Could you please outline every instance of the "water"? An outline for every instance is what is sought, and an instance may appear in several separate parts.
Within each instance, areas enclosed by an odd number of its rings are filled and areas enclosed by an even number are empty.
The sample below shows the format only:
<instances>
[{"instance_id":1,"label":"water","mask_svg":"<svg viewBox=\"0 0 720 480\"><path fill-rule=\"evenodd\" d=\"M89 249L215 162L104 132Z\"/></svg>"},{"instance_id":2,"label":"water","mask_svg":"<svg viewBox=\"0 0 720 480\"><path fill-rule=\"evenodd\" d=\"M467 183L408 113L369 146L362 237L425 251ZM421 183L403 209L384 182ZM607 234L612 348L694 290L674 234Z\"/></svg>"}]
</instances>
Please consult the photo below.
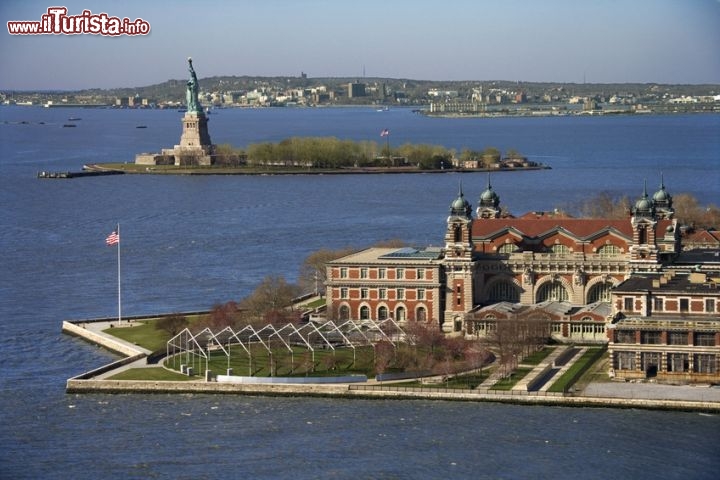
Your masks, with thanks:
<instances>
[{"instance_id":1,"label":"water","mask_svg":"<svg viewBox=\"0 0 720 480\"><path fill-rule=\"evenodd\" d=\"M292 282L304 257L317 249L367 245L396 237L418 245L441 244L448 209L460 181L473 206L486 183L485 174L344 176L188 177L123 176L50 181L34 179L38 170L78 170L83 163L131 160L135 153L174 145L180 137L180 113L168 111L75 110L0 107L0 359L0 478L283 478L433 478L450 473L460 478L589 478L655 476L667 478L715 478L720 462L716 446L720 436L720 417L677 412L557 408L465 403L345 400L186 395L65 395L65 379L115 358L106 351L59 333L61 320L116 315L116 253L103 242L118 221L122 227L123 310L127 315L206 308L248 294L266 274L282 274ZM258 141L274 141L297 134L381 141L379 131L389 127L392 143L419 142L458 148L513 148L554 168L546 171L494 174L491 183L513 213L571 205L602 190L636 199L646 177L652 194L663 170L670 193L689 192L705 204L720 204L720 115L579 118L429 119L401 110L354 109L309 109L225 110L211 116L210 131L214 142L241 146ZM74 129L60 127L70 117L81 117Z\"/></svg>"}]
</instances>

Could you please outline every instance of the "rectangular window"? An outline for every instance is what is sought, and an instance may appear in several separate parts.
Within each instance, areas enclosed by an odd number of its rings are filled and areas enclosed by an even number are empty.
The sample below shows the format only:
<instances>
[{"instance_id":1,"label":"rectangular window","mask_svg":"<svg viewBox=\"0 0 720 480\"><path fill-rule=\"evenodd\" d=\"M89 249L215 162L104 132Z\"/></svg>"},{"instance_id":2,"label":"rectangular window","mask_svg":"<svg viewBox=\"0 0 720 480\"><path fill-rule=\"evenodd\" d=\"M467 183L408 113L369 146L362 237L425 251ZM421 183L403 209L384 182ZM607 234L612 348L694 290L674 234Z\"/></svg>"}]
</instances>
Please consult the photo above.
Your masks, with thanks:
<instances>
[{"instance_id":1,"label":"rectangular window","mask_svg":"<svg viewBox=\"0 0 720 480\"><path fill-rule=\"evenodd\" d=\"M419 288L417 291L417 299L420 300L425 300L425 289Z\"/></svg>"},{"instance_id":2,"label":"rectangular window","mask_svg":"<svg viewBox=\"0 0 720 480\"><path fill-rule=\"evenodd\" d=\"M689 310L689 299L685 298L681 298L679 301L680 308L680 312L688 312Z\"/></svg>"},{"instance_id":3,"label":"rectangular window","mask_svg":"<svg viewBox=\"0 0 720 480\"><path fill-rule=\"evenodd\" d=\"M714 313L715 311L715 299L705 299L705 312L708 313Z\"/></svg>"},{"instance_id":4,"label":"rectangular window","mask_svg":"<svg viewBox=\"0 0 720 480\"><path fill-rule=\"evenodd\" d=\"M624 300L624 310L628 312L632 312L633 308L634 298L630 297L625 297Z\"/></svg>"},{"instance_id":5,"label":"rectangular window","mask_svg":"<svg viewBox=\"0 0 720 480\"><path fill-rule=\"evenodd\" d=\"M616 331L615 336L615 343L635 344L636 342L635 331L621 330L620 331Z\"/></svg>"},{"instance_id":6,"label":"rectangular window","mask_svg":"<svg viewBox=\"0 0 720 480\"><path fill-rule=\"evenodd\" d=\"M386 268L379 268L378 271L378 278L381 279L385 279L386 277Z\"/></svg>"},{"instance_id":7,"label":"rectangular window","mask_svg":"<svg viewBox=\"0 0 720 480\"><path fill-rule=\"evenodd\" d=\"M711 374L715 374L717 370L717 364L716 355L708 354L696 354L694 360L694 368L695 372L700 373Z\"/></svg>"},{"instance_id":8,"label":"rectangular window","mask_svg":"<svg viewBox=\"0 0 720 480\"><path fill-rule=\"evenodd\" d=\"M421 268L418 268L416 272L417 279L424 279L425 277L425 270Z\"/></svg>"},{"instance_id":9,"label":"rectangular window","mask_svg":"<svg viewBox=\"0 0 720 480\"><path fill-rule=\"evenodd\" d=\"M635 367L636 359L635 352L617 352L615 356L615 363L614 368L621 370L635 370L636 366Z\"/></svg>"},{"instance_id":10,"label":"rectangular window","mask_svg":"<svg viewBox=\"0 0 720 480\"><path fill-rule=\"evenodd\" d=\"M688 332L684 332L668 332L668 345L688 345Z\"/></svg>"},{"instance_id":11,"label":"rectangular window","mask_svg":"<svg viewBox=\"0 0 720 480\"><path fill-rule=\"evenodd\" d=\"M654 299L653 308L655 312L662 312L664 309L664 298L660 297L655 297Z\"/></svg>"},{"instance_id":12,"label":"rectangular window","mask_svg":"<svg viewBox=\"0 0 720 480\"><path fill-rule=\"evenodd\" d=\"M405 277L405 272L404 268L397 268L396 271L396 278L399 279L404 279Z\"/></svg>"},{"instance_id":13,"label":"rectangular window","mask_svg":"<svg viewBox=\"0 0 720 480\"><path fill-rule=\"evenodd\" d=\"M369 292L367 288L362 288L361 291L361 299L368 299L369 297Z\"/></svg>"},{"instance_id":14,"label":"rectangular window","mask_svg":"<svg viewBox=\"0 0 720 480\"><path fill-rule=\"evenodd\" d=\"M715 334L713 333L699 332L695 334L695 346L715 346Z\"/></svg>"},{"instance_id":15,"label":"rectangular window","mask_svg":"<svg viewBox=\"0 0 720 480\"><path fill-rule=\"evenodd\" d=\"M403 288L398 288L397 291L397 298L398 300L402 300L405 299L405 289Z\"/></svg>"},{"instance_id":16,"label":"rectangular window","mask_svg":"<svg viewBox=\"0 0 720 480\"><path fill-rule=\"evenodd\" d=\"M668 372L687 372L689 369L689 355L684 353L668 353L667 358L667 368Z\"/></svg>"},{"instance_id":17,"label":"rectangular window","mask_svg":"<svg viewBox=\"0 0 720 480\"><path fill-rule=\"evenodd\" d=\"M661 344L661 332L657 331L642 331L641 334L641 344Z\"/></svg>"},{"instance_id":18,"label":"rectangular window","mask_svg":"<svg viewBox=\"0 0 720 480\"><path fill-rule=\"evenodd\" d=\"M342 299L346 299L349 297L348 292L348 288L344 288L344 287L340 289L340 298Z\"/></svg>"},{"instance_id":19,"label":"rectangular window","mask_svg":"<svg viewBox=\"0 0 720 480\"><path fill-rule=\"evenodd\" d=\"M552 323L552 332L555 333L562 333L562 323Z\"/></svg>"},{"instance_id":20,"label":"rectangular window","mask_svg":"<svg viewBox=\"0 0 720 480\"><path fill-rule=\"evenodd\" d=\"M340 270L340 278L348 278L348 271L347 267L341 267Z\"/></svg>"},{"instance_id":21,"label":"rectangular window","mask_svg":"<svg viewBox=\"0 0 720 480\"><path fill-rule=\"evenodd\" d=\"M360 278L363 279L367 279L368 277L368 269L366 268L361 268L360 271Z\"/></svg>"},{"instance_id":22,"label":"rectangular window","mask_svg":"<svg viewBox=\"0 0 720 480\"><path fill-rule=\"evenodd\" d=\"M379 291L379 299L383 300L387 299L387 289L383 288L380 288Z\"/></svg>"}]
</instances>

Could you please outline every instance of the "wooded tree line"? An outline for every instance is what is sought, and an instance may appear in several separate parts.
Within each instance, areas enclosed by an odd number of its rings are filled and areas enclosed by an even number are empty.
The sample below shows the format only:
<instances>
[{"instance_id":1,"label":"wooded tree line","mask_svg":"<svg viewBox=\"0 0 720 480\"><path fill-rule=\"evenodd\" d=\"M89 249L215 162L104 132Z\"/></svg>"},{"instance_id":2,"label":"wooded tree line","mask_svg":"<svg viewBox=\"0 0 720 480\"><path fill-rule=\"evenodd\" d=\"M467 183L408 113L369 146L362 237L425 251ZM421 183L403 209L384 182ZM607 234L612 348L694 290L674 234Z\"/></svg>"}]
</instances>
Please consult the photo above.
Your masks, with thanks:
<instances>
[{"instance_id":1,"label":"wooded tree line","mask_svg":"<svg viewBox=\"0 0 720 480\"><path fill-rule=\"evenodd\" d=\"M221 165L235 166L240 158L247 166L259 166L317 168L391 167L410 166L422 169L453 169L452 160L458 154L455 150L436 145L406 143L395 147L373 141L361 141L343 140L333 137L291 137L278 143L266 142L250 145L243 151L226 144L216 145L216 164ZM489 147L481 151L463 149L458 157L461 161L470 160L479 160L483 166L488 167L500 161L502 154L496 147ZM521 154L511 148L506 154L506 158L520 158Z\"/></svg>"},{"instance_id":2,"label":"wooded tree line","mask_svg":"<svg viewBox=\"0 0 720 480\"><path fill-rule=\"evenodd\" d=\"M634 202L626 196L617 197L607 192L601 192L586 199L576 206L561 207L559 210L570 212L581 217L594 218L609 218L622 219L630 216L632 206ZM720 224L720 208L714 205L702 205L692 194L680 193L673 196L673 207L675 211L674 217L678 219L680 225L692 228L718 228Z\"/></svg>"}]
</instances>

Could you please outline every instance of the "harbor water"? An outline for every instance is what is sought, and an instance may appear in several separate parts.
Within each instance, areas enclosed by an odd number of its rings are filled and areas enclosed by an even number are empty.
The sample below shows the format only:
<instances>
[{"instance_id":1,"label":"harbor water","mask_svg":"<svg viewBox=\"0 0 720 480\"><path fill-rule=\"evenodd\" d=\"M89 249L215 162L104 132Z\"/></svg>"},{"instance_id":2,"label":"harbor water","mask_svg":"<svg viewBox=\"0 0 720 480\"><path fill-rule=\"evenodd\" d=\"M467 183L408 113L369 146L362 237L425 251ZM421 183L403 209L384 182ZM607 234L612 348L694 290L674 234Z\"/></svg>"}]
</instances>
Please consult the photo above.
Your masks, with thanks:
<instances>
[{"instance_id":1,"label":"harbor water","mask_svg":"<svg viewBox=\"0 0 720 480\"><path fill-rule=\"evenodd\" d=\"M60 332L61 321L116 315L117 311L116 250L105 246L105 238L120 222L122 230L123 313L129 315L204 309L247 295L266 275L281 275L293 282L304 257L320 248L362 247L393 238L417 245L441 245L448 210L460 184L473 207L488 181L485 173L389 175L201 176L125 175L68 179L36 179L38 171L74 171L89 163L133 160L135 153L160 151L179 142L182 114L174 111L0 107L0 409L0 478L144 479L161 478L455 478L716 478L720 469L720 416L682 412L521 406L480 403L188 395L66 395L65 379L115 359L113 354ZM570 209L601 191L636 200L646 179L651 194L659 184L661 171L670 194L690 193L704 205L720 203L720 115L511 118L484 119L428 118L406 109L337 108L220 110L209 116L213 143L239 146L297 136L325 136L382 142L379 131L389 128L391 146L409 142L441 145L455 149L512 148L553 169L493 174L490 179L503 204L515 215L533 210ZM73 116L77 128L61 128Z\"/></svg>"}]
</instances>

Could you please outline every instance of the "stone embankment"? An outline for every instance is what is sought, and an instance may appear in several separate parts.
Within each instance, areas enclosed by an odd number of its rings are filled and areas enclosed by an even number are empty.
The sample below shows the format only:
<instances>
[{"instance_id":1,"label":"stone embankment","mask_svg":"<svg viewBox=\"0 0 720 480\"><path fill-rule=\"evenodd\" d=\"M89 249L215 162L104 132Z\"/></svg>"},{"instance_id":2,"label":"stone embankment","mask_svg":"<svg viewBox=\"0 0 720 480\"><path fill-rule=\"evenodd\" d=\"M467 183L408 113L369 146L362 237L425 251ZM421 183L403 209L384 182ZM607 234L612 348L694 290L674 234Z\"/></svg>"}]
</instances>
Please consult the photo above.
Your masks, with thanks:
<instances>
[{"instance_id":1,"label":"stone embankment","mask_svg":"<svg viewBox=\"0 0 720 480\"><path fill-rule=\"evenodd\" d=\"M369 381L365 383L323 384L264 384L230 383L203 380L173 381L141 381L113 380L106 378L125 368L146 366L148 350L103 333L111 322L88 321L84 322L63 322L63 332L77 336L121 354L127 357L110 364L73 377L67 381L66 389L67 393L187 393L333 397L359 398L408 399L498 402L519 404L596 407L667 409L720 413L720 389L708 387L679 387L633 384L591 384L585 391L594 393L568 395L543 391L527 391L527 385L521 389L508 391L490 390L481 387L475 390L463 390L444 388L430 388L406 387L388 382Z\"/></svg>"}]
</instances>

